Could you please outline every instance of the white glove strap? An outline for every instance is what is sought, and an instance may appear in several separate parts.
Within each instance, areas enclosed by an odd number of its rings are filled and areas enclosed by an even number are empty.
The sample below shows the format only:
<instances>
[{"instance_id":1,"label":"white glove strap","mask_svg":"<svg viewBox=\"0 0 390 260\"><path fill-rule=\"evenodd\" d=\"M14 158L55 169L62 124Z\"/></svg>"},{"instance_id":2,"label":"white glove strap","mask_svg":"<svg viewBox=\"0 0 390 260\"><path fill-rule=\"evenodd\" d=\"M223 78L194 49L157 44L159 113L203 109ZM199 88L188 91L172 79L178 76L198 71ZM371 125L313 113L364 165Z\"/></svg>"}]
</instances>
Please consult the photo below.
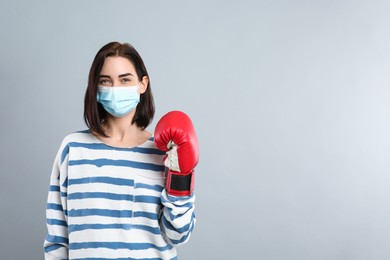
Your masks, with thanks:
<instances>
[{"instance_id":1,"label":"white glove strap","mask_svg":"<svg viewBox=\"0 0 390 260\"><path fill-rule=\"evenodd\" d=\"M173 171L180 172L180 169L178 161L177 148L177 146L172 140L168 143L167 148L170 150L166 153L167 155L167 157L164 162L164 165L168 168Z\"/></svg>"}]
</instances>

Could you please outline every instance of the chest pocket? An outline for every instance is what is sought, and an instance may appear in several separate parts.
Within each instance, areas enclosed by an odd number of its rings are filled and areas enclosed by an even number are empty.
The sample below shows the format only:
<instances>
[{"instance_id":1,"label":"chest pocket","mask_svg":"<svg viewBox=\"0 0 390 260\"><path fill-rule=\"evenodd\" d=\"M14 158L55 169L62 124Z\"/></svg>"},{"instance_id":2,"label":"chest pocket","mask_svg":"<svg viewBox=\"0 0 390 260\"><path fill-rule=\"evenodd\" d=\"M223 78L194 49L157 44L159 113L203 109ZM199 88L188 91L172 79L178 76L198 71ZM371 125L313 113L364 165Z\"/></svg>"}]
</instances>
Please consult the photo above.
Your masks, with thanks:
<instances>
[{"instance_id":1,"label":"chest pocket","mask_svg":"<svg viewBox=\"0 0 390 260\"><path fill-rule=\"evenodd\" d=\"M134 181L134 196L133 205L134 209L133 218L133 223L136 224L145 225L157 228L159 226L158 222L162 205L160 196L163 189L165 180L163 172L148 172L144 173L136 173Z\"/></svg>"}]
</instances>

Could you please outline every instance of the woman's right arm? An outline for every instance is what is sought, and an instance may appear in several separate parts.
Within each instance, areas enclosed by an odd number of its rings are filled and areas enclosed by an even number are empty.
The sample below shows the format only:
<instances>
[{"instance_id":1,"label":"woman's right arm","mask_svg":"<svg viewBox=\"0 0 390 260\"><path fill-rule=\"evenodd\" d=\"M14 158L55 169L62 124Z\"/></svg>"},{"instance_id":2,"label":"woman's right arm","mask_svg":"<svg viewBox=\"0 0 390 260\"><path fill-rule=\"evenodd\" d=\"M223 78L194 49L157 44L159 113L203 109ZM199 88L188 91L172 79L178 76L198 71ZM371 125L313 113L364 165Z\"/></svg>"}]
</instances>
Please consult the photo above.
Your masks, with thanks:
<instances>
[{"instance_id":1,"label":"woman's right arm","mask_svg":"<svg viewBox=\"0 0 390 260\"><path fill-rule=\"evenodd\" d=\"M46 220L48 233L44 242L44 252L46 260L68 259L68 236L67 213L66 196L67 198L67 179L68 157L68 145L61 145L55 160L51 176L47 203L46 216Z\"/></svg>"}]
</instances>

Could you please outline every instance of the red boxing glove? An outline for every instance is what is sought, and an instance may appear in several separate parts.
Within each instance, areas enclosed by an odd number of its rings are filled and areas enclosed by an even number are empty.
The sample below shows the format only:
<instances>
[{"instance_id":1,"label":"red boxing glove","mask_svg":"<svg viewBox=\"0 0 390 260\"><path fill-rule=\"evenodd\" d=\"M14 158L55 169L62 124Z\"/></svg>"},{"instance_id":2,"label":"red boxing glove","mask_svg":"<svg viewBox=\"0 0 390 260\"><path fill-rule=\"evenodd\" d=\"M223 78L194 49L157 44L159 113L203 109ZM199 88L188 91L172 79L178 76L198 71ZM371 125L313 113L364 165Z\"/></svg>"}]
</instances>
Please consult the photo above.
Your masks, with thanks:
<instances>
[{"instance_id":1,"label":"red boxing glove","mask_svg":"<svg viewBox=\"0 0 390 260\"><path fill-rule=\"evenodd\" d=\"M188 196L192 194L194 187L194 169L198 162L199 156L199 152L198 143L194 128L191 119L184 113L180 111L171 111L162 117L157 124L154 133L154 141L157 148L167 153L164 159L164 164L168 169L166 173L166 189L168 194L176 196Z\"/></svg>"}]
</instances>

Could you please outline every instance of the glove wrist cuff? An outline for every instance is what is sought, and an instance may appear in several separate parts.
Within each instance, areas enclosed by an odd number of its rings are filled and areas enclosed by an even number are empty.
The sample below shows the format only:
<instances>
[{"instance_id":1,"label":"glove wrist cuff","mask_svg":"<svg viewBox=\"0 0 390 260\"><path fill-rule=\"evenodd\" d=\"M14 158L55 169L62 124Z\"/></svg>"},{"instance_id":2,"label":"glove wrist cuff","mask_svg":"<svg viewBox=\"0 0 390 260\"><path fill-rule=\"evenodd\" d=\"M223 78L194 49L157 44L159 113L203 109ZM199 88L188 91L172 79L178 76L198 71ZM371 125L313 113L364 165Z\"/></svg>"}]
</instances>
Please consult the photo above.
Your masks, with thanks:
<instances>
[{"instance_id":1,"label":"glove wrist cuff","mask_svg":"<svg viewBox=\"0 0 390 260\"><path fill-rule=\"evenodd\" d=\"M195 172L193 169L192 171L188 173L184 173L173 171L168 169L166 173L166 188L167 192L169 195L178 196L190 196L192 193L194 188L195 180Z\"/></svg>"}]
</instances>

